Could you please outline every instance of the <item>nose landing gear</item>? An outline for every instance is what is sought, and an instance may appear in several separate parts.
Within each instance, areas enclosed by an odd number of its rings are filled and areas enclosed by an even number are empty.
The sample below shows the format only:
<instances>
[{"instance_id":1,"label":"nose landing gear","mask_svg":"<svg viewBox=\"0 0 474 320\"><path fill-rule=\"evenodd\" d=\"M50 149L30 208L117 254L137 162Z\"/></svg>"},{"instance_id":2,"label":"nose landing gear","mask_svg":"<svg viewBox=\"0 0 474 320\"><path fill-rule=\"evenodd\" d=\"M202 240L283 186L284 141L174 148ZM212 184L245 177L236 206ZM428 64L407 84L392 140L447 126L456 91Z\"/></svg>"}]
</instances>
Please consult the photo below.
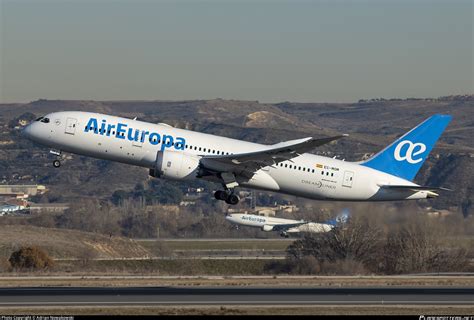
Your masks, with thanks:
<instances>
[{"instance_id":1,"label":"nose landing gear","mask_svg":"<svg viewBox=\"0 0 474 320\"><path fill-rule=\"evenodd\" d=\"M53 161L53 167L58 168L61 166L61 151L57 150L50 150L50 153L56 156L57 158L57 159Z\"/></svg>"}]
</instances>

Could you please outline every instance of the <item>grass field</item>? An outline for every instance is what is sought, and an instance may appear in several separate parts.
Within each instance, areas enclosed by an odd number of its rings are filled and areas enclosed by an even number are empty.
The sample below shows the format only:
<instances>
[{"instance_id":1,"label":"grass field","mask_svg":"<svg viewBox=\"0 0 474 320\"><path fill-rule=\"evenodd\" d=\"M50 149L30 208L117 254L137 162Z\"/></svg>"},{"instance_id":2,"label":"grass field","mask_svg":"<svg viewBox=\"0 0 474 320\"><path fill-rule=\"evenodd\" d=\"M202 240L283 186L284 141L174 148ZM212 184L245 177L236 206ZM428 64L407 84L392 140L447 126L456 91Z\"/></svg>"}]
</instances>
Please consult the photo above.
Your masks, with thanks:
<instances>
[{"instance_id":1,"label":"grass field","mask_svg":"<svg viewBox=\"0 0 474 320\"><path fill-rule=\"evenodd\" d=\"M342 306L338 305L318 306L249 306L233 305L231 306L165 306L161 307L153 306L115 306L111 307L99 306L44 307L6 308L7 307L0 308L0 313L12 315L69 315L163 315L414 315L418 316L423 314L428 315L468 315L474 313L474 306L440 306L434 305L412 306L370 306L346 305Z\"/></svg>"},{"instance_id":2,"label":"grass field","mask_svg":"<svg viewBox=\"0 0 474 320\"><path fill-rule=\"evenodd\" d=\"M137 243L149 250L153 252L154 248L159 247L164 247L170 250L285 250L295 239L286 239L264 240L255 239L251 241L247 240L208 240L191 241L173 240L136 240Z\"/></svg>"},{"instance_id":3,"label":"grass field","mask_svg":"<svg viewBox=\"0 0 474 320\"><path fill-rule=\"evenodd\" d=\"M67 260L57 261L57 266L51 271L60 273L81 272L87 270L86 274L102 273L103 274L127 274L179 276L184 275L258 275L264 274L264 267L270 260L230 260L222 259L210 260L188 259L168 260L100 260L78 261L69 261Z\"/></svg>"},{"instance_id":4,"label":"grass field","mask_svg":"<svg viewBox=\"0 0 474 320\"><path fill-rule=\"evenodd\" d=\"M212 287L218 286L257 287L398 287L446 287L450 286L463 287L474 287L474 277L464 276L281 276L190 276L168 276L148 275L150 276L128 274L119 275L118 273L112 276L106 273L98 273L94 275L82 275L78 273L70 275L62 275L46 274L42 275L14 274L0 278L0 287L34 287L57 286L94 287L98 286L105 287L122 287L131 286L135 287L148 286L162 286L185 287L193 286Z\"/></svg>"}]
</instances>

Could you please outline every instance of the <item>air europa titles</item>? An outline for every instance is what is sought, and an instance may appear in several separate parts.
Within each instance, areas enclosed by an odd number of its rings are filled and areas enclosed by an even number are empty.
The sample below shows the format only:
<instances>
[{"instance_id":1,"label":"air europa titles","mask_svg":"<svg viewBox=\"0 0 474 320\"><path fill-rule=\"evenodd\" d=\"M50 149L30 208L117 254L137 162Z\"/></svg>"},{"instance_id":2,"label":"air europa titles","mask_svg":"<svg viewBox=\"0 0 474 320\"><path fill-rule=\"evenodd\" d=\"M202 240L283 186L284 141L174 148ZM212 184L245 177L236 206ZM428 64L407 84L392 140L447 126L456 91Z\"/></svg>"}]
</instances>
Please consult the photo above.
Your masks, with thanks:
<instances>
[{"instance_id":1,"label":"air europa titles","mask_svg":"<svg viewBox=\"0 0 474 320\"><path fill-rule=\"evenodd\" d=\"M173 147L177 150L184 150L185 144L185 139L181 137L174 137L170 135L160 135L159 133L136 129L129 127L125 123L111 124L107 123L106 120L102 120L100 124L96 118L90 118L85 128L84 132L92 131L93 133L108 136L112 136L118 139L127 139L130 141L140 142L142 143L146 141L153 145L159 145L161 142L161 152L165 149Z\"/></svg>"}]
</instances>

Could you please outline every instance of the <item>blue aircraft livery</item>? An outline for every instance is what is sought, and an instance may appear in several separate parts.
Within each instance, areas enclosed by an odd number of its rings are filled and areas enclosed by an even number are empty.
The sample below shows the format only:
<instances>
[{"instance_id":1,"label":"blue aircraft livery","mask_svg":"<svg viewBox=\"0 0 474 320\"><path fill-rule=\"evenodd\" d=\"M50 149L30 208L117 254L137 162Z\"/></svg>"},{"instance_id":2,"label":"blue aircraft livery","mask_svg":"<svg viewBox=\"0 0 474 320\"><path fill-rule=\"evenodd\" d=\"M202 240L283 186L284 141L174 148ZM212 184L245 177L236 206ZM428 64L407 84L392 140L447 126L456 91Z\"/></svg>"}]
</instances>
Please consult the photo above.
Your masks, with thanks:
<instances>
[{"instance_id":1,"label":"blue aircraft livery","mask_svg":"<svg viewBox=\"0 0 474 320\"><path fill-rule=\"evenodd\" d=\"M159 145L161 142L161 151L173 147L177 150L184 150L186 142L184 138L180 137L174 137L170 135L161 135L158 133L135 129L130 127L126 124L122 123L114 124L108 124L105 119L101 121L100 127L96 118L90 118L83 132L87 132L92 131L93 133L108 136L112 136L119 139L128 139L129 141L142 142L148 141L151 145Z\"/></svg>"}]
</instances>

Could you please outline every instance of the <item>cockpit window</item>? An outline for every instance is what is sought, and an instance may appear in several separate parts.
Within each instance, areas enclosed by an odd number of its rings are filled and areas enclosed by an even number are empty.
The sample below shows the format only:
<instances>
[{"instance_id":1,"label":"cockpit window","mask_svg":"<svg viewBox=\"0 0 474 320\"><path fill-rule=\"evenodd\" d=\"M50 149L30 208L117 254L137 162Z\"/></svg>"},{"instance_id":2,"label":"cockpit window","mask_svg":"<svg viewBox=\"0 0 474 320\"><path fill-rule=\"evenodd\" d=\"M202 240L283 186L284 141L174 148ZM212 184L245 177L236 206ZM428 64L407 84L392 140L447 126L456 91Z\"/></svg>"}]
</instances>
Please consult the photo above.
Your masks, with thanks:
<instances>
[{"instance_id":1,"label":"cockpit window","mask_svg":"<svg viewBox=\"0 0 474 320\"><path fill-rule=\"evenodd\" d=\"M35 120L35 121L39 121L43 119L45 117L40 117Z\"/></svg>"},{"instance_id":2,"label":"cockpit window","mask_svg":"<svg viewBox=\"0 0 474 320\"><path fill-rule=\"evenodd\" d=\"M44 119L40 120L41 122L45 123L49 123L50 122L49 118L42 118Z\"/></svg>"}]
</instances>

